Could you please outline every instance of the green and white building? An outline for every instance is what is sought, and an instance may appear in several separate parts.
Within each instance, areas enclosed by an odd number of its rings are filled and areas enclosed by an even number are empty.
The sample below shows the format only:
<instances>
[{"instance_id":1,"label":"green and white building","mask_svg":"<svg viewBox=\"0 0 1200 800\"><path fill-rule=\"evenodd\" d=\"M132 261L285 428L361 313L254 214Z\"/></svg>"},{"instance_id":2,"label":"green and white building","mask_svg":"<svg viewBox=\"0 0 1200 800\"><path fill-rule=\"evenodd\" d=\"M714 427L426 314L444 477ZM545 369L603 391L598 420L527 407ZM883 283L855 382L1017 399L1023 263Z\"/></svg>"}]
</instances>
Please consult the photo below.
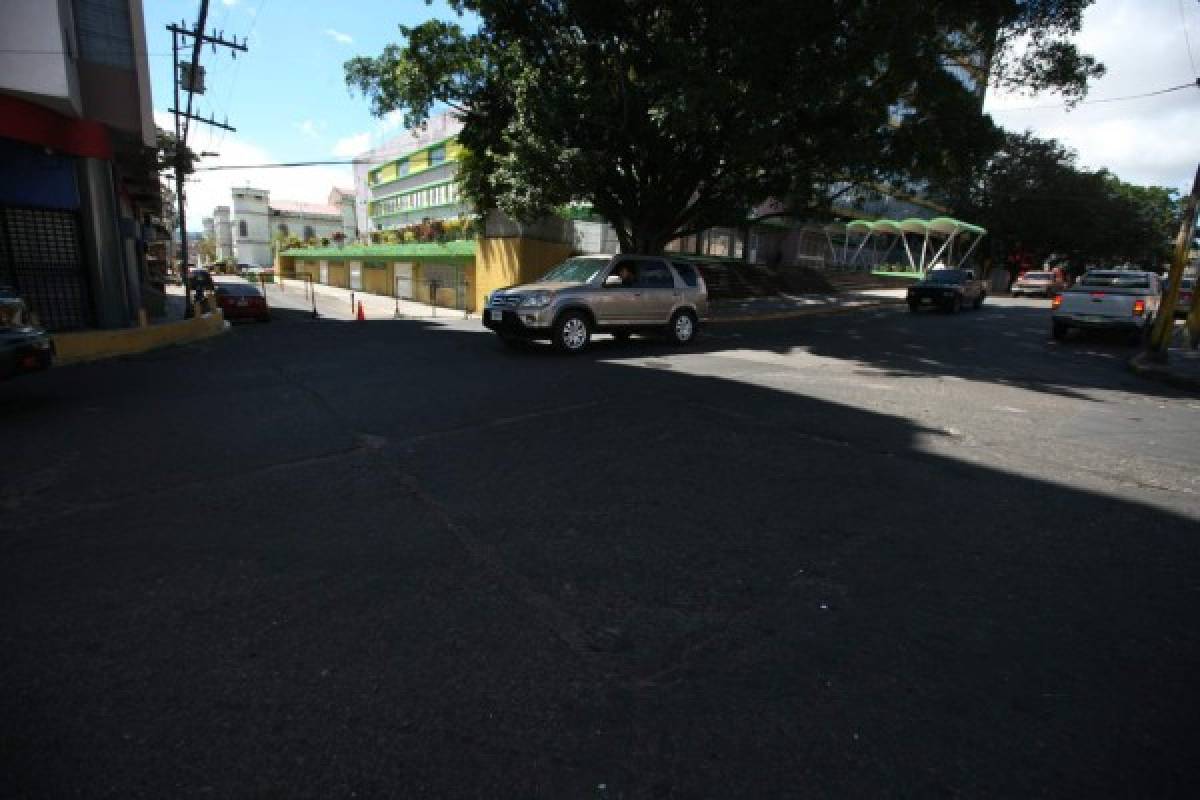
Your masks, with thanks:
<instances>
[{"instance_id":1,"label":"green and white building","mask_svg":"<svg viewBox=\"0 0 1200 800\"><path fill-rule=\"evenodd\" d=\"M399 228L429 220L454 219L471 213L470 204L460 198L456 175L463 151L457 140L463 124L449 114L431 118L423 130L409 131L356 158L355 177L356 210L360 231L367 233Z\"/></svg>"}]
</instances>

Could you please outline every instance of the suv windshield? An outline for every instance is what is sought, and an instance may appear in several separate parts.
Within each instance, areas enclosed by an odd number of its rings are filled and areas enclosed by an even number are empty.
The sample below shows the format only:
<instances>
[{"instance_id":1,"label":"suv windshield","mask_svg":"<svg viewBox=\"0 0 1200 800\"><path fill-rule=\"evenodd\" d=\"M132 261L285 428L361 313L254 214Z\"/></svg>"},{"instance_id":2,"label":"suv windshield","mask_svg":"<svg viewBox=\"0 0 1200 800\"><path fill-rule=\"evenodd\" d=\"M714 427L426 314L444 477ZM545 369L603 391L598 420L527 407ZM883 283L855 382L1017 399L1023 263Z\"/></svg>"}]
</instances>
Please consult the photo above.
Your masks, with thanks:
<instances>
[{"instance_id":1,"label":"suv windshield","mask_svg":"<svg viewBox=\"0 0 1200 800\"><path fill-rule=\"evenodd\" d=\"M1092 272L1084 275L1080 282L1082 286L1127 288L1149 288L1150 284L1148 275L1144 273L1126 272Z\"/></svg>"},{"instance_id":2,"label":"suv windshield","mask_svg":"<svg viewBox=\"0 0 1200 800\"><path fill-rule=\"evenodd\" d=\"M543 282L587 283L593 280L603 267L608 263L608 259L588 257L578 257L569 259L553 268L540 279Z\"/></svg>"},{"instance_id":3,"label":"suv windshield","mask_svg":"<svg viewBox=\"0 0 1200 800\"><path fill-rule=\"evenodd\" d=\"M966 274L964 270L948 269L942 269L940 270L933 270L927 273L926 281L930 283L949 284L962 283L966 278Z\"/></svg>"}]
</instances>

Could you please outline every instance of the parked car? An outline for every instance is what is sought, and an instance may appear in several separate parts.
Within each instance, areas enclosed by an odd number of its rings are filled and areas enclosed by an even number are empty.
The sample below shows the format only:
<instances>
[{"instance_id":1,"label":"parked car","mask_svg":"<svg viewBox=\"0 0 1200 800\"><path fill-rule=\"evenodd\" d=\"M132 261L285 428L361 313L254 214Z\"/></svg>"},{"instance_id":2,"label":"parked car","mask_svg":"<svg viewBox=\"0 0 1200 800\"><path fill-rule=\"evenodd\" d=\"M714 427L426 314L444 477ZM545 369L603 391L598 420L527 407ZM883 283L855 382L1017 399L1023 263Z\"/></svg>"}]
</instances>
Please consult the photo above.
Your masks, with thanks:
<instances>
[{"instance_id":1,"label":"parked car","mask_svg":"<svg viewBox=\"0 0 1200 800\"><path fill-rule=\"evenodd\" d=\"M1181 284L1174 313L1176 317L1181 318L1186 317L1189 313L1192 306L1196 282L1196 278L1183 278Z\"/></svg>"},{"instance_id":2,"label":"parked car","mask_svg":"<svg viewBox=\"0 0 1200 800\"><path fill-rule=\"evenodd\" d=\"M943 268L930 270L921 281L909 287L906 298L911 312L917 312L926 308L935 308L952 313L957 312L966 306L976 309L981 308L986 297L986 289L984 283L976 278L973 270Z\"/></svg>"},{"instance_id":3,"label":"parked car","mask_svg":"<svg viewBox=\"0 0 1200 800\"><path fill-rule=\"evenodd\" d=\"M32 324L28 308L22 298L6 289L0 289L0 381L22 374L49 369L53 365L54 351L53 342L45 330Z\"/></svg>"},{"instance_id":4,"label":"parked car","mask_svg":"<svg viewBox=\"0 0 1200 800\"><path fill-rule=\"evenodd\" d=\"M217 304L227 320L251 319L263 322L269 322L271 318L267 299L257 287L244 281L224 280L216 283L215 293Z\"/></svg>"},{"instance_id":5,"label":"parked car","mask_svg":"<svg viewBox=\"0 0 1200 800\"><path fill-rule=\"evenodd\" d=\"M1072 329L1125 331L1137 341L1148 332L1159 309L1161 297L1161 279L1156 273L1128 270L1095 270L1084 274L1075 286L1056 295L1052 302L1052 333L1055 339L1064 340Z\"/></svg>"},{"instance_id":6,"label":"parked car","mask_svg":"<svg viewBox=\"0 0 1200 800\"><path fill-rule=\"evenodd\" d=\"M637 332L661 332L679 346L695 340L701 320L707 313L707 287L694 264L657 257L629 255L575 256L551 269L537 282L498 290L489 294L483 316L484 325L498 334L507 345L530 339L551 340L559 350L571 353L584 351L594 333L606 332L623 339Z\"/></svg>"},{"instance_id":7,"label":"parked car","mask_svg":"<svg viewBox=\"0 0 1200 800\"><path fill-rule=\"evenodd\" d=\"M1067 288L1066 282L1053 272L1047 271L1025 273L1016 280L1010 290L1011 296L1036 296L1049 298Z\"/></svg>"}]
</instances>

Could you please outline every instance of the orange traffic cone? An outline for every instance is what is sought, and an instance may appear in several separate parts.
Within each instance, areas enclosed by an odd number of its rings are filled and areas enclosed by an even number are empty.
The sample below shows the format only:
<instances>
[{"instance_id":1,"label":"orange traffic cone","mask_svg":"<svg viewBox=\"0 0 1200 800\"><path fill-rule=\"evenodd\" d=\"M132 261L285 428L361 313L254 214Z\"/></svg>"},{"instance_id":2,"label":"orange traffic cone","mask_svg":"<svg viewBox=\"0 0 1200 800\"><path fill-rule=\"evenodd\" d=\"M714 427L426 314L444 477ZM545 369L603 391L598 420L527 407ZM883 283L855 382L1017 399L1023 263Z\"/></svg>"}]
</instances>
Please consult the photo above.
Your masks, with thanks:
<instances>
[{"instance_id":1,"label":"orange traffic cone","mask_svg":"<svg viewBox=\"0 0 1200 800\"><path fill-rule=\"evenodd\" d=\"M356 319L359 321L365 321L365 317L363 305L361 301L358 304Z\"/></svg>"}]
</instances>

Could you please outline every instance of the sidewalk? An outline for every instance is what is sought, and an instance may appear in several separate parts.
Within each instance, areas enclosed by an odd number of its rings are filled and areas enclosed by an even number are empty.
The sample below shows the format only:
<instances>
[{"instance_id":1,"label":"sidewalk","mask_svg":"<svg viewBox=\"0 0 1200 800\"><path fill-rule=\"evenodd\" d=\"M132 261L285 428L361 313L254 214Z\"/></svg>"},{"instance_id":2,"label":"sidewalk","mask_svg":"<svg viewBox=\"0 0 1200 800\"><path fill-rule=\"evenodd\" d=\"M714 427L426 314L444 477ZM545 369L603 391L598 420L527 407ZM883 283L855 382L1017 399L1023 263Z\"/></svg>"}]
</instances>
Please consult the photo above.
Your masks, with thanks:
<instances>
[{"instance_id":1,"label":"sidewalk","mask_svg":"<svg viewBox=\"0 0 1200 800\"><path fill-rule=\"evenodd\" d=\"M316 295L316 304L318 315L336 319L356 319L358 303L362 303L365 319L373 320L402 318L409 319L451 319L478 318L474 314L466 316L462 310L440 307L434 308L426 304L353 290L313 283L312 288ZM275 282L265 284L269 298L281 292L293 301L302 302L306 291L306 281L291 279L282 279Z\"/></svg>"},{"instance_id":2,"label":"sidewalk","mask_svg":"<svg viewBox=\"0 0 1200 800\"><path fill-rule=\"evenodd\" d=\"M716 300L710 302L708 323L725 323L785 319L804 316L855 311L905 303L906 289L895 289L875 289L848 291L839 293L792 295L781 294L769 297Z\"/></svg>"},{"instance_id":3,"label":"sidewalk","mask_svg":"<svg viewBox=\"0 0 1200 800\"><path fill-rule=\"evenodd\" d=\"M1160 363L1147 359L1145 353L1140 353L1130 361L1130 367L1138 375L1163 382L1178 388L1200 392L1200 349L1193 350L1187 345L1185 330L1177 325L1172 346L1168 350L1168 357L1166 363Z\"/></svg>"}]
</instances>

